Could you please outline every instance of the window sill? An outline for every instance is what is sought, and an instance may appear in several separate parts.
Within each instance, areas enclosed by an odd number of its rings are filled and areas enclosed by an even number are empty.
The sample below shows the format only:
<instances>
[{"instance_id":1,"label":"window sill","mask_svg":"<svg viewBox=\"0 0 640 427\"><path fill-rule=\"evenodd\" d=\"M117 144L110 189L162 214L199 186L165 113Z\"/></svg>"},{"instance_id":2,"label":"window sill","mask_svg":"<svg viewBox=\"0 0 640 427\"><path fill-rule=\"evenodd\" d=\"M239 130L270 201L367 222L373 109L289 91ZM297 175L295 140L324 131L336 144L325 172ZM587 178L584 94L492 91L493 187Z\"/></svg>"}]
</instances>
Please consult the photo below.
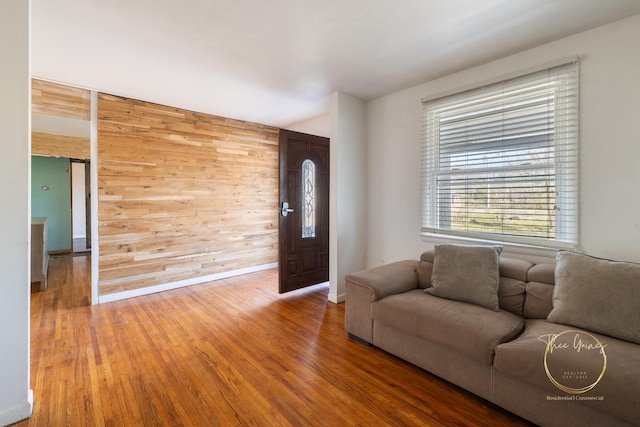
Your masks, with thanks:
<instances>
[{"instance_id":1,"label":"window sill","mask_svg":"<svg viewBox=\"0 0 640 427\"><path fill-rule=\"evenodd\" d=\"M549 247L518 243L496 240L484 239L438 233L420 232L423 241L436 244L441 243L476 244L490 244L503 246L503 253L519 255L534 256L549 259L555 259L556 255L559 250L578 250L574 247Z\"/></svg>"}]
</instances>

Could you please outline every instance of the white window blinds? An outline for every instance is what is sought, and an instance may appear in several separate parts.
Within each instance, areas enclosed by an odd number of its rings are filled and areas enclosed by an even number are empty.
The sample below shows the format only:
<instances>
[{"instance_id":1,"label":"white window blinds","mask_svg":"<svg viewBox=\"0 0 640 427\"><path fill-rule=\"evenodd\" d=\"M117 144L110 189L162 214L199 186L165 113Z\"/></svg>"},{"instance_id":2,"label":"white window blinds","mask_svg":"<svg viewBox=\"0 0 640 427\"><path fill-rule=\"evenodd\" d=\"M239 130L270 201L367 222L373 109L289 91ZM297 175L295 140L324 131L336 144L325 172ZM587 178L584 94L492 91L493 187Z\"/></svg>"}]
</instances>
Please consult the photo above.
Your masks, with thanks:
<instances>
[{"instance_id":1,"label":"white window blinds","mask_svg":"<svg viewBox=\"0 0 640 427\"><path fill-rule=\"evenodd\" d=\"M561 247L576 246L578 235L578 64L574 62L424 103L422 168L423 194L422 232L456 234L469 237Z\"/></svg>"}]
</instances>

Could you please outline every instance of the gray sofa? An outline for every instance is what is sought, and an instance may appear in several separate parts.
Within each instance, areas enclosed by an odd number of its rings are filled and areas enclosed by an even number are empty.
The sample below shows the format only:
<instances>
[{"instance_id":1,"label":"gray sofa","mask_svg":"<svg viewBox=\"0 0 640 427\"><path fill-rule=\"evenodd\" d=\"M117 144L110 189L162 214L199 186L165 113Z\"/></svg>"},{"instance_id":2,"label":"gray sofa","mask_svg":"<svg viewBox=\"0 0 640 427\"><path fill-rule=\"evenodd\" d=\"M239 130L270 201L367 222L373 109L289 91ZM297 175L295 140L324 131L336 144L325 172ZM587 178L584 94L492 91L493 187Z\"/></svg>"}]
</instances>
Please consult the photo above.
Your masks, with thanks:
<instances>
[{"instance_id":1,"label":"gray sofa","mask_svg":"<svg viewBox=\"0 0 640 427\"><path fill-rule=\"evenodd\" d=\"M500 247L473 247L457 245L436 245L435 249L422 254L419 261L401 261L350 274L346 278L345 326L350 337L385 350L457 385L526 419L544 426L598 425L615 426L640 425L640 265L604 260L570 252L559 252L556 263L542 264L500 256Z\"/></svg>"}]
</instances>

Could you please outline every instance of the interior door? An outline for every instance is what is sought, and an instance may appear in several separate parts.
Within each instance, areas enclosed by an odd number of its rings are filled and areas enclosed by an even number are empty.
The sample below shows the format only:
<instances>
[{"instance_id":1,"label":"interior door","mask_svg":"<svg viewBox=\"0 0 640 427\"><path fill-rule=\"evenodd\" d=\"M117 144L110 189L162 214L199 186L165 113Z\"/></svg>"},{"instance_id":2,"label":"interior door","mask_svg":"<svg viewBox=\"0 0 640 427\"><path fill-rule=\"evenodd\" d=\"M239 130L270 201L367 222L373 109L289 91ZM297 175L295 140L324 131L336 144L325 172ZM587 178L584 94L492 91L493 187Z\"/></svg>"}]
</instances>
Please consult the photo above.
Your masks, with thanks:
<instances>
[{"instance_id":1,"label":"interior door","mask_svg":"<svg viewBox=\"0 0 640 427\"><path fill-rule=\"evenodd\" d=\"M71 158L71 205L73 226L72 224L73 252L86 252L90 251L91 245L91 231L90 227L91 223L90 194L90 161L86 159L75 159ZM78 241L74 236L86 235L84 241Z\"/></svg>"},{"instance_id":2,"label":"interior door","mask_svg":"<svg viewBox=\"0 0 640 427\"><path fill-rule=\"evenodd\" d=\"M279 292L281 293L328 281L329 275L329 138L320 137L281 129L279 141L280 176L279 250Z\"/></svg>"}]
</instances>

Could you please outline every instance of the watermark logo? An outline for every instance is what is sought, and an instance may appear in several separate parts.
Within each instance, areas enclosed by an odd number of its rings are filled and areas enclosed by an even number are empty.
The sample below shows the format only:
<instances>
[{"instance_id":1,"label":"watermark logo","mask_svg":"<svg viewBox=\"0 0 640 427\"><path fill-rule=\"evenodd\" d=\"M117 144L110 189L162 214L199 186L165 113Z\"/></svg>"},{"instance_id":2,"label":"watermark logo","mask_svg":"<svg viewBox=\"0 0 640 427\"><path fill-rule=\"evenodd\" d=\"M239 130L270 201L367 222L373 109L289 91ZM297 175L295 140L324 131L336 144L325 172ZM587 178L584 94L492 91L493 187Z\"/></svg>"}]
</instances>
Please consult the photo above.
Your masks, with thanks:
<instances>
[{"instance_id":1,"label":"watermark logo","mask_svg":"<svg viewBox=\"0 0 640 427\"><path fill-rule=\"evenodd\" d=\"M606 345L589 333L576 330L567 330L557 334L550 334L539 336L538 340L546 343L544 358L544 365L547 376L554 386L566 393L574 395L585 393L591 390L598 384L605 374L607 366L607 358L605 350Z\"/></svg>"}]
</instances>

